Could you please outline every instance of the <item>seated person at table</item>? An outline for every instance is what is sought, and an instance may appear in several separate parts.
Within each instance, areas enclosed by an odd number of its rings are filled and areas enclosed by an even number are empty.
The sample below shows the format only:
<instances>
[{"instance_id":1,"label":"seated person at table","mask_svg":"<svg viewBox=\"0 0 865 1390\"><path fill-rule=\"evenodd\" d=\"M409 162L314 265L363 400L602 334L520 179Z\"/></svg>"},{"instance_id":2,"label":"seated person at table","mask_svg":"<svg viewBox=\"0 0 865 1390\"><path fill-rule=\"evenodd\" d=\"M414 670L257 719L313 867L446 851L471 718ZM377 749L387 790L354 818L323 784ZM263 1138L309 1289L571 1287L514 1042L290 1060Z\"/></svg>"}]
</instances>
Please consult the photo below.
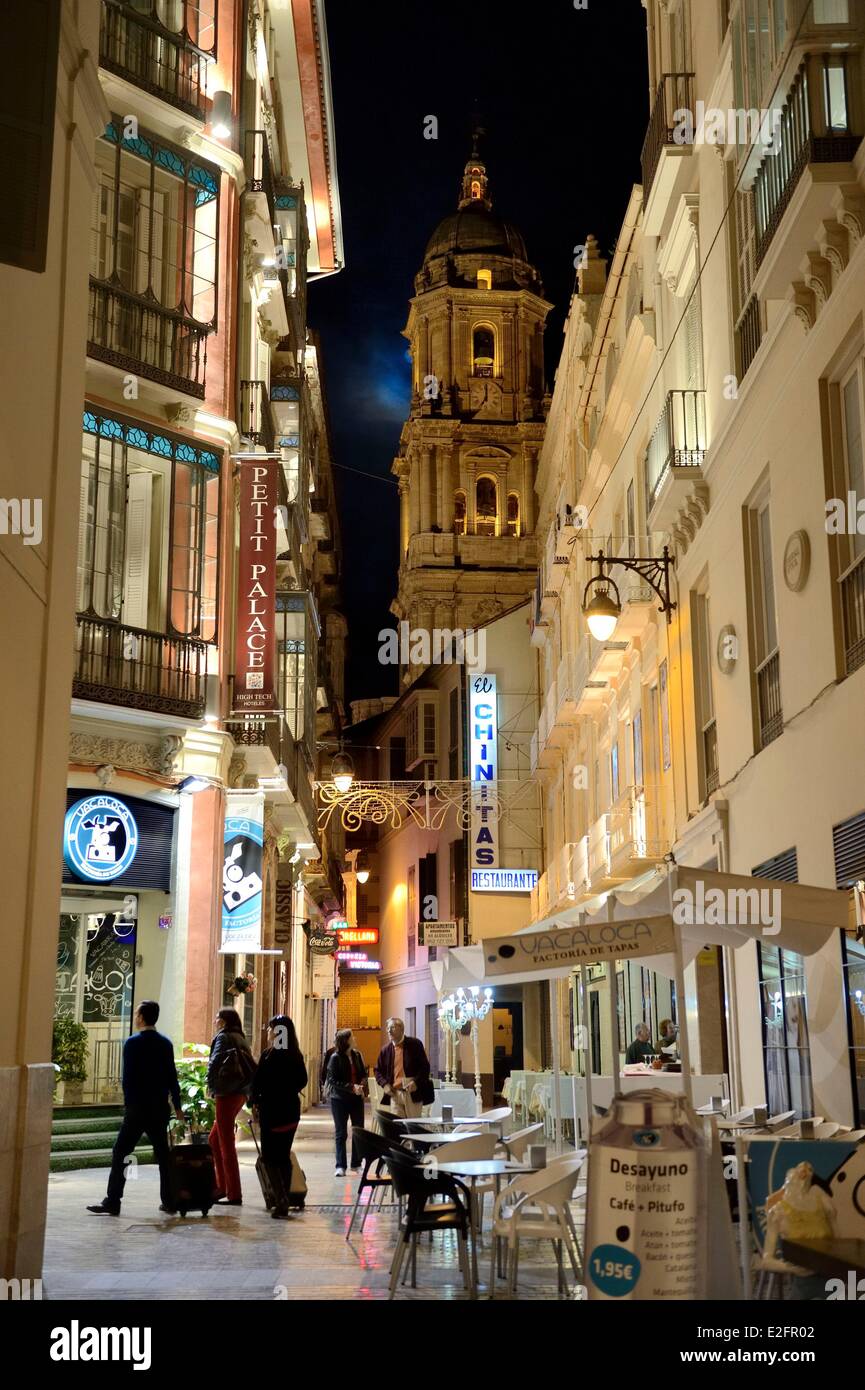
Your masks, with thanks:
<instances>
[{"instance_id":1,"label":"seated person at table","mask_svg":"<svg viewBox=\"0 0 865 1390\"><path fill-rule=\"evenodd\" d=\"M655 1049L651 1043L649 1029L645 1023L641 1023L636 1026L634 1039L628 1046L625 1057L626 1064L634 1064L650 1060L655 1054Z\"/></svg>"},{"instance_id":2,"label":"seated person at table","mask_svg":"<svg viewBox=\"0 0 865 1390\"><path fill-rule=\"evenodd\" d=\"M678 1028L670 1019L665 1019L659 1024L660 1033L658 1047L659 1052L669 1060L675 1060L677 1056L677 1048Z\"/></svg>"}]
</instances>

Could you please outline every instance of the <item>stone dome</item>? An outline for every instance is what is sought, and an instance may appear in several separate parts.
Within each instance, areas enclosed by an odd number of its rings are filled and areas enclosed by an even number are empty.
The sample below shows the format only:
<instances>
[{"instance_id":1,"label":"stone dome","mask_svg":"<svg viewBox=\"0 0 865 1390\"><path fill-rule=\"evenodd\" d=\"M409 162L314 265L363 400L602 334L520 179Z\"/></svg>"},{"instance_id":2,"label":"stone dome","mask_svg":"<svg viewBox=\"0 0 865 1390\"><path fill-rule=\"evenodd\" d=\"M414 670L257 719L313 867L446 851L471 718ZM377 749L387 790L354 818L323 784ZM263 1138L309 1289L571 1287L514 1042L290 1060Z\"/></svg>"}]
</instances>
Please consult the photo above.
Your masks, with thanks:
<instances>
[{"instance_id":1,"label":"stone dome","mask_svg":"<svg viewBox=\"0 0 865 1390\"><path fill-rule=\"evenodd\" d=\"M524 262L528 261L525 243L521 234L515 227L495 214L480 201L450 214L441 221L429 240L424 257L425 262L441 256L486 253L516 258Z\"/></svg>"}]
</instances>

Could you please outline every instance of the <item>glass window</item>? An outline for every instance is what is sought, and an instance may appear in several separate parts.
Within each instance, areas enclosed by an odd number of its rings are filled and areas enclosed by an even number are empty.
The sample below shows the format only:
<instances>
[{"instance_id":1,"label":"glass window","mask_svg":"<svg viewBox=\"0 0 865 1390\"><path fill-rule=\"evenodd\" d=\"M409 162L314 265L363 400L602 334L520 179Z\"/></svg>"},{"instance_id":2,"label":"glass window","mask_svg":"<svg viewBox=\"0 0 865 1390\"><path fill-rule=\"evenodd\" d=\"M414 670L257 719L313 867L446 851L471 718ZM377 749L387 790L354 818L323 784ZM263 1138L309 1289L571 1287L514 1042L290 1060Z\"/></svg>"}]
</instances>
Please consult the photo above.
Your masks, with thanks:
<instances>
[{"instance_id":1,"label":"glass window","mask_svg":"<svg viewBox=\"0 0 865 1390\"><path fill-rule=\"evenodd\" d=\"M495 361L495 337L492 329L485 326L475 327L473 334L473 371L475 376L493 376Z\"/></svg>"},{"instance_id":2,"label":"glass window","mask_svg":"<svg viewBox=\"0 0 865 1390\"><path fill-rule=\"evenodd\" d=\"M619 755L618 744L614 743L611 750L610 760L611 780L611 801L614 803L618 800L620 792L619 779Z\"/></svg>"},{"instance_id":3,"label":"glass window","mask_svg":"<svg viewBox=\"0 0 865 1390\"><path fill-rule=\"evenodd\" d=\"M516 537L520 535L520 509L519 498L516 493L509 493L507 500L507 511L506 534L510 536Z\"/></svg>"},{"instance_id":4,"label":"glass window","mask_svg":"<svg viewBox=\"0 0 865 1390\"><path fill-rule=\"evenodd\" d=\"M848 490L860 498L865 497L865 452L863 452L862 411L863 364L859 363L842 388L844 460ZM865 549L865 536L859 535L858 530L852 539L854 557L858 557Z\"/></svg>"},{"instance_id":5,"label":"glass window","mask_svg":"<svg viewBox=\"0 0 865 1390\"><path fill-rule=\"evenodd\" d=\"M855 1086L854 1102L855 1108L854 1123L861 1126L865 1120L865 942L856 941L849 937L844 937L844 961L851 1055L851 1072Z\"/></svg>"},{"instance_id":6,"label":"glass window","mask_svg":"<svg viewBox=\"0 0 865 1390\"><path fill-rule=\"evenodd\" d=\"M466 532L466 494L462 491L456 491L454 498L454 515L453 530L455 535L464 535Z\"/></svg>"},{"instance_id":7,"label":"glass window","mask_svg":"<svg viewBox=\"0 0 865 1390\"><path fill-rule=\"evenodd\" d=\"M634 783L637 788L643 787L644 781L644 765L642 723L642 710L637 710L634 716L633 725L633 748L634 770Z\"/></svg>"},{"instance_id":8,"label":"glass window","mask_svg":"<svg viewBox=\"0 0 865 1390\"><path fill-rule=\"evenodd\" d=\"M762 1009L764 1064L767 1103L770 1115L793 1110L797 1118L810 1117L813 1113L809 1042L803 958L795 953L758 943Z\"/></svg>"},{"instance_id":9,"label":"glass window","mask_svg":"<svg viewBox=\"0 0 865 1390\"><path fill-rule=\"evenodd\" d=\"M476 511L475 532L479 535L494 536L497 532L497 485L493 478L483 477L477 480L476 489Z\"/></svg>"},{"instance_id":10,"label":"glass window","mask_svg":"<svg viewBox=\"0 0 865 1390\"><path fill-rule=\"evenodd\" d=\"M849 15L849 0L813 0L813 22L818 25L827 24L846 24L850 22Z\"/></svg>"},{"instance_id":11,"label":"glass window","mask_svg":"<svg viewBox=\"0 0 865 1390\"><path fill-rule=\"evenodd\" d=\"M671 767L671 752L667 662L665 659L659 666L659 686L662 766L665 771Z\"/></svg>"},{"instance_id":12,"label":"glass window","mask_svg":"<svg viewBox=\"0 0 865 1390\"><path fill-rule=\"evenodd\" d=\"M846 81L846 66L843 58L825 58L824 63L824 92L827 130L832 134L847 133L849 129Z\"/></svg>"},{"instance_id":13,"label":"glass window","mask_svg":"<svg viewBox=\"0 0 865 1390\"><path fill-rule=\"evenodd\" d=\"M770 512L768 504L760 510L758 517L758 534L759 570L762 595L762 633L763 649L759 656L761 660L777 649L777 627L773 572Z\"/></svg>"}]
</instances>

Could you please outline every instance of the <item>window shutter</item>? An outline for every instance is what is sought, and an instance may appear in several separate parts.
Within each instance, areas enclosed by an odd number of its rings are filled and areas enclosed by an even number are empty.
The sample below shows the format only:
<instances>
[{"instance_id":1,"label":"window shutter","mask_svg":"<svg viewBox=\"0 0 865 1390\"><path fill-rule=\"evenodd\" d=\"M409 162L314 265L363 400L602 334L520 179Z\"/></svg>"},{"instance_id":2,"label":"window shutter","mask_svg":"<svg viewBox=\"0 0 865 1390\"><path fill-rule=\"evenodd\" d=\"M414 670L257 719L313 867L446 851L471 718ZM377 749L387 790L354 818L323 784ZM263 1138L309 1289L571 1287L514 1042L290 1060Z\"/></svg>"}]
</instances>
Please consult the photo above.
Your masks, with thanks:
<instances>
[{"instance_id":1,"label":"window shutter","mask_svg":"<svg viewBox=\"0 0 865 1390\"><path fill-rule=\"evenodd\" d=\"M8 3L0 7L0 49L7 57L0 97L0 178L7 195L0 202L0 262L41 273L46 266L60 25L60 0L30 0L26 3Z\"/></svg>"},{"instance_id":2,"label":"window shutter","mask_svg":"<svg viewBox=\"0 0 865 1390\"><path fill-rule=\"evenodd\" d=\"M123 623L131 627L148 628L148 605L153 474L142 472L131 474L128 479L126 538L124 562Z\"/></svg>"},{"instance_id":3,"label":"window shutter","mask_svg":"<svg viewBox=\"0 0 865 1390\"><path fill-rule=\"evenodd\" d=\"M792 883L798 883L798 872L797 851L794 847L767 860L752 869L752 874L756 877L760 877Z\"/></svg>"},{"instance_id":4,"label":"window shutter","mask_svg":"<svg viewBox=\"0 0 865 1390\"><path fill-rule=\"evenodd\" d=\"M836 879L836 886L840 889L850 888L856 881L865 879L865 811L833 828L833 839Z\"/></svg>"}]
</instances>

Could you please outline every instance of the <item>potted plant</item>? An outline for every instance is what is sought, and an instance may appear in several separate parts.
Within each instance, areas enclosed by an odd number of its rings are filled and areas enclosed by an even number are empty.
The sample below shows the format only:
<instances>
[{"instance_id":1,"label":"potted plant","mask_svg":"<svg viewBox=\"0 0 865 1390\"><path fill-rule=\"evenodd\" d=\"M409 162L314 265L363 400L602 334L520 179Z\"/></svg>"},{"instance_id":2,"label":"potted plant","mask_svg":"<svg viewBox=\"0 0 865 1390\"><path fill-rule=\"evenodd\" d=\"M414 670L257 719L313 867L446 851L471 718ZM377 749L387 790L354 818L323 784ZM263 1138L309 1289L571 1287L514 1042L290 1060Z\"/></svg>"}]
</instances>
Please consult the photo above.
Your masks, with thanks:
<instances>
[{"instance_id":1,"label":"potted plant","mask_svg":"<svg viewBox=\"0 0 865 1390\"><path fill-rule=\"evenodd\" d=\"M176 1061L182 1108L191 1132L192 1142L205 1142L215 1120L215 1101L208 1093L207 1076L210 1047L200 1044L184 1044L182 1056ZM174 1116L171 1121L172 1133L178 1138L183 1131L183 1127Z\"/></svg>"},{"instance_id":2,"label":"potted plant","mask_svg":"<svg viewBox=\"0 0 865 1390\"><path fill-rule=\"evenodd\" d=\"M52 1043L52 1061L56 1069L55 1098L57 1104L76 1104L82 1100L83 1082L87 1079L88 1033L86 1027L68 1016L62 1015L54 1017Z\"/></svg>"}]
</instances>

